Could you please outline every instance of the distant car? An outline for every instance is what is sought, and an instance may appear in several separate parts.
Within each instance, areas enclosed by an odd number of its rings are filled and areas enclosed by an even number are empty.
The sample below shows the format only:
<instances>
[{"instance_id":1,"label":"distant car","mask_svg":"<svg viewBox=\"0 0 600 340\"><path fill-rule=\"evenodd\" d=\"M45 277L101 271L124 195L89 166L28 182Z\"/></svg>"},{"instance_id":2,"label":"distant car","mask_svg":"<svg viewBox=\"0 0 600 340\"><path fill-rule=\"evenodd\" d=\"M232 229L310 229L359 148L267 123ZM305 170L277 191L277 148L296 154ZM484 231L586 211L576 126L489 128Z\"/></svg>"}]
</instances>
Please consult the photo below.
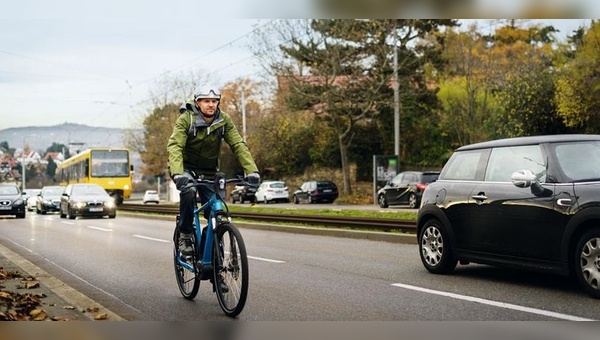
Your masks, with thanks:
<instances>
[{"instance_id":1,"label":"distant car","mask_svg":"<svg viewBox=\"0 0 600 340\"><path fill-rule=\"evenodd\" d=\"M62 195L60 203L60 217L65 218L74 219L79 216L81 217L94 216L100 217L107 216L110 218L116 218L116 207L115 200L100 185L87 183L68 184Z\"/></svg>"},{"instance_id":2,"label":"distant car","mask_svg":"<svg viewBox=\"0 0 600 340\"><path fill-rule=\"evenodd\" d=\"M61 196L65 189L65 187L61 186L44 186L41 190L40 194L37 196L36 205L36 214L45 214L48 212L57 212L60 208L60 204Z\"/></svg>"},{"instance_id":3,"label":"distant car","mask_svg":"<svg viewBox=\"0 0 600 340\"><path fill-rule=\"evenodd\" d=\"M26 212L25 203L20 190L16 184L2 183L0 186L0 215L14 215L18 218L25 218Z\"/></svg>"},{"instance_id":4,"label":"distant car","mask_svg":"<svg viewBox=\"0 0 600 340\"><path fill-rule=\"evenodd\" d=\"M330 203L334 202L339 196L338 189L335 183L329 180L322 180L316 181L305 181L293 194L293 201L296 205L302 201L309 203L325 202Z\"/></svg>"},{"instance_id":5,"label":"distant car","mask_svg":"<svg viewBox=\"0 0 600 340\"><path fill-rule=\"evenodd\" d=\"M27 189L27 197L25 201L26 203L26 207L28 211L33 211L36 209L37 195L41 193L41 189Z\"/></svg>"},{"instance_id":6,"label":"distant car","mask_svg":"<svg viewBox=\"0 0 600 340\"><path fill-rule=\"evenodd\" d=\"M160 199L157 191L155 190L146 190L143 197L143 202L144 204L149 203L154 203L158 204L160 201Z\"/></svg>"},{"instance_id":7,"label":"distant car","mask_svg":"<svg viewBox=\"0 0 600 340\"><path fill-rule=\"evenodd\" d=\"M230 198L232 203L238 202L242 203L246 201L255 202L255 195L257 186L243 184L245 185L236 185L230 194Z\"/></svg>"},{"instance_id":8,"label":"distant car","mask_svg":"<svg viewBox=\"0 0 600 340\"><path fill-rule=\"evenodd\" d=\"M257 203L263 203L267 204L271 202L282 202L289 203L289 191L287 185L282 181L263 181L257 189L255 194L255 198Z\"/></svg>"},{"instance_id":9,"label":"distant car","mask_svg":"<svg viewBox=\"0 0 600 340\"><path fill-rule=\"evenodd\" d=\"M414 209L419 207L421 200L422 194L428 184L434 182L439 177L440 171L405 171L398 174L382 188L378 190L377 195L379 207L386 208L390 205L408 205L409 207Z\"/></svg>"}]
</instances>

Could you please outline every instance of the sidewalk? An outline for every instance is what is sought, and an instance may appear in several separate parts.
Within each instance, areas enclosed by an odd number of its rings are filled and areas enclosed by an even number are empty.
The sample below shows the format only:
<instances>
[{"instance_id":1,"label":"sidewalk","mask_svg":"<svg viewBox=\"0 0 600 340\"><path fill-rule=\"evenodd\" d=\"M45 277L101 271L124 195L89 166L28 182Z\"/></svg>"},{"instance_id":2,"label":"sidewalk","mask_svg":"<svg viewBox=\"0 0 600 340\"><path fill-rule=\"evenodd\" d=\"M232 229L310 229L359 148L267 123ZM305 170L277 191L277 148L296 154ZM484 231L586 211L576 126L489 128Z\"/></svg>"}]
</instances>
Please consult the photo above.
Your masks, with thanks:
<instances>
[{"instance_id":1,"label":"sidewalk","mask_svg":"<svg viewBox=\"0 0 600 340\"><path fill-rule=\"evenodd\" d=\"M4 246L0 244L0 321L99 321L103 320L116 321L124 321L124 319L77 291Z\"/></svg>"}]
</instances>

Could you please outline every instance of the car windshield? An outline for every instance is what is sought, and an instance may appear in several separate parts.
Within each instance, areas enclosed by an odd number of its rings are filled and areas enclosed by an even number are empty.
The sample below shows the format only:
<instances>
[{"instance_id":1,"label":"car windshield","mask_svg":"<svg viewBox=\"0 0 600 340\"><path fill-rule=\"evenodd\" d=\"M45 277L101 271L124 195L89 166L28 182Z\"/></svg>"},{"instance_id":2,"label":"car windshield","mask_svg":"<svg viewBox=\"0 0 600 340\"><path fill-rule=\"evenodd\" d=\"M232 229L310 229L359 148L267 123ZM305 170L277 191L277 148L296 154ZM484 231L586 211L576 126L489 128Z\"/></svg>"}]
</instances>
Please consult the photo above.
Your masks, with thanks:
<instances>
[{"instance_id":1,"label":"car windshield","mask_svg":"<svg viewBox=\"0 0 600 340\"><path fill-rule=\"evenodd\" d=\"M42 194L45 196L57 196L61 195L64 190L64 188L44 188Z\"/></svg>"},{"instance_id":2,"label":"car windshield","mask_svg":"<svg viewBox=\"0 0 600 340\"><path fill-rule=\"evenodd\" d=\"M146 194L149 195L156 195L157 193L157 191L147 191Z\"/></svg>"},{"instance_id":3,"label":"car windshield","mask_svg":"<svg viewBox=\"0 0 600 340\"><path fill-rule=\"evenodd\" d=\"M336 186L331 182L318 182L317 184L317 188L320 189L328 189L333 188Z\"/></svg>"},{"instance_id":4,"label":"car windshield","mask_svg":"<svg viewBox=\"0 0 600 340\"><path fill-rule=\"evenodd\" d=\"M285 184L282 182L276 182L269 185L271 186L269 187L274 188L285 188Z\"/></svg>"},{"instance_id":5,"label":"car windshield","mask_svg":"<svg viewBox=\"0 0 600 340\"><path fill-rule=\"evenodd\" d=\"M592 181L596 181L600 180L600 142L596 141L587 141L583 142L558 144L554 145L557 158L560 167L569 180L573 182Z\"/></svg>"},{"instance_id":6,"label":"car windshield","mask_svg":"<svg viewBox=\"0 0 600 340\"><path fill-rule=\"evenodd\" d=\"M101 187L97 186L77 186L73 188L72 193L72 194L81 195L104 195L106 194L105 190Z\"/></svg>"},{"instance_id":7,"label":"car windshield","mask_svg":"<svg viewBox=\"0 0 600 340\"><path fill-rule=\"evenodd\" d=\"M3 195L11 195L18 194L19 192L18 188L15 186L0 186L0 194Z\"/></svg>"},{"instance_id":8,"label":"car windshield","mask_svg":"<svg viewBox=\"0 0 600 340\"><path fill-rule=\"evenodd\" d=\"M424 173L422 177L422 182L425 183L429 183L433 182L438 179L439 175L440 174L432 174Z\"/></svg>"}]
</instances>

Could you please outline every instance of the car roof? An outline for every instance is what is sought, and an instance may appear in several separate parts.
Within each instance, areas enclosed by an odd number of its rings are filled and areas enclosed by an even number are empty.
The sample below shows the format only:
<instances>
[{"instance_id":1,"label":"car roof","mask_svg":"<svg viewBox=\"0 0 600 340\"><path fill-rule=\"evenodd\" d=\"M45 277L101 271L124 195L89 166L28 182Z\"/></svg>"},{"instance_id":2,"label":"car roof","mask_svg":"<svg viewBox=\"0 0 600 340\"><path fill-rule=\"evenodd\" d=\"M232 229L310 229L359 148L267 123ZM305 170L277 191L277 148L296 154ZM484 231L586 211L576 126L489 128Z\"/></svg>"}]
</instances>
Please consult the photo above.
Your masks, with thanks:
<instances>
[{"instance_id":1,"label":"car roof","mask_svg":"<svg viewBox=\"0 0 600 340\"><path fill-rule=\"evenodd\" d=\"M558 142L594 141L600 141L600 135L584 134L562 134L560 135L554 135L532 136L508 138L501 139L477 143L463 146L456 149L455 151L460 151L473 150L485 148L514 146L527 145L531 145L543 143Z\"/></svg>"}]
</instances>

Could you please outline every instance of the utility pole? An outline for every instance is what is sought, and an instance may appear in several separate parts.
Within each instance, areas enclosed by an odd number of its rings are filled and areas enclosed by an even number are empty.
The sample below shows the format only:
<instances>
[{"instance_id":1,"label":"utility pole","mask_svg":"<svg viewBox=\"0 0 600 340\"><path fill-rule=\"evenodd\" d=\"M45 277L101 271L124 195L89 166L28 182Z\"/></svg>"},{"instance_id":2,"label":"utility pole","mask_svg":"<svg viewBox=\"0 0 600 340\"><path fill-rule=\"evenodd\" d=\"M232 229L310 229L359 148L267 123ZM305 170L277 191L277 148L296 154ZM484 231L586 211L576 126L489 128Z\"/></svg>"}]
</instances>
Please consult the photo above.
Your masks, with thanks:
<instances>
[{"instance_id":1,"label":"utility pole","mask_svg":"<svg viewBox=\"0 0 600 340\"><path fill-rule=\"evenodd\" d=\"M247 142L246 131L246 105L244 89L243 86L241 92L242 120L242 128L243 132L242 133L243 139L245 143Z\"/></svg>"},{"instance_id":2,"label":"utility pole","mask_svg":"<svg viewBox=\"0 0 600 340\"><path fill-rule=\"evenodd\" d=\"M395 153L400 159L400 115L399 108L400 104L399 99L399 92L398 69L398 64L397 33L397 29L395 25L393 35L394 35L393 44L394 42L393 51L393 66L394 70L393 75L394 106L394 117Z\"/></svg>"}]
</instances>

